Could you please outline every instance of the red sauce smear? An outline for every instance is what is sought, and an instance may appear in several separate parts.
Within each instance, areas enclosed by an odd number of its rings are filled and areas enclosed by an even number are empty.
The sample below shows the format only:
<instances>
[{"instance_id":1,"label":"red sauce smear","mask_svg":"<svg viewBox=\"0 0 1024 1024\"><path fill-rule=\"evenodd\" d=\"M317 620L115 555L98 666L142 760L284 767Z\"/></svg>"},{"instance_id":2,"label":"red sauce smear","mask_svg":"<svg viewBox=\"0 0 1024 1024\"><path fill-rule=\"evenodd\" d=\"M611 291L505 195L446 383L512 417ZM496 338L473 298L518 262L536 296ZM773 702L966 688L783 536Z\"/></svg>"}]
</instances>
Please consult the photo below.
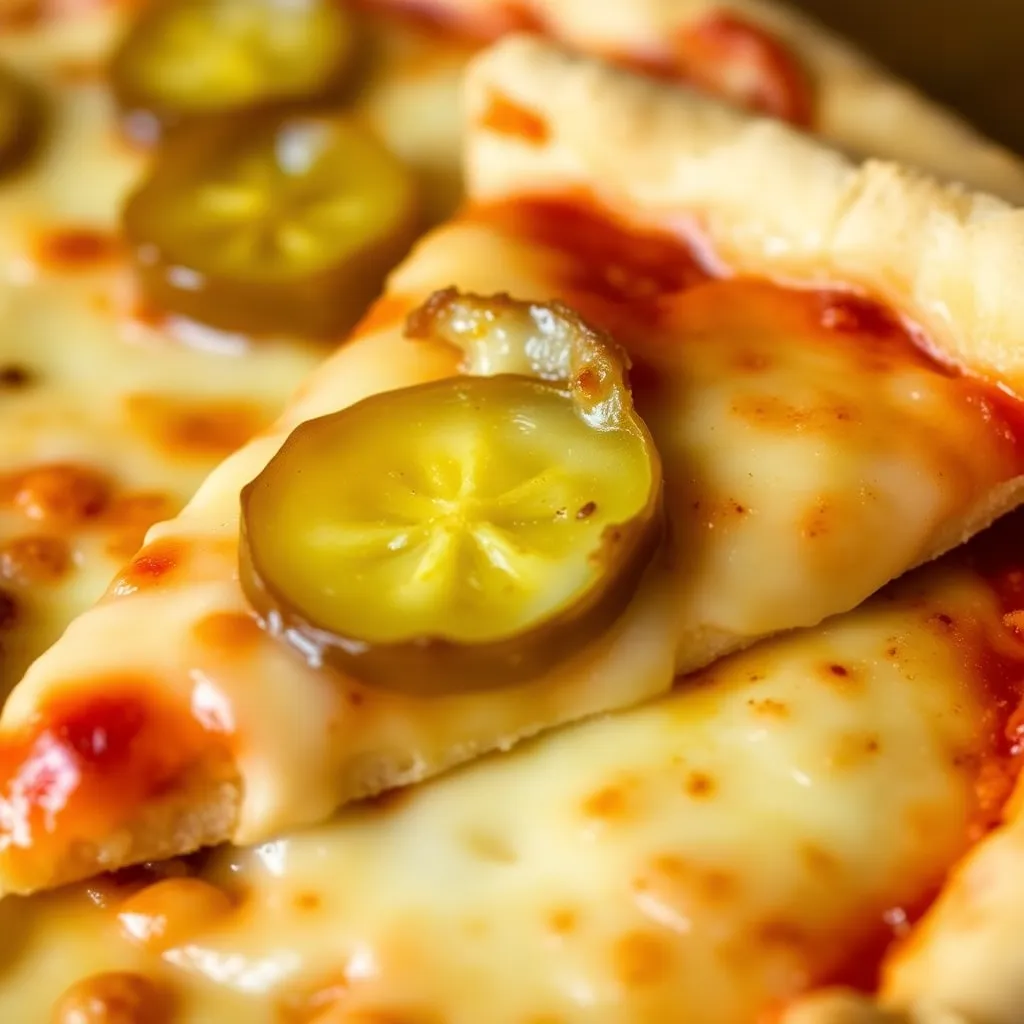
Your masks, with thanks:
<instances>
[{"instance_id":1,"label":"red sauce smear","mask_svg":"<svg viewBox=\"0 0 1024 1024\"><path fill-rule=\"evenodd\" d=\"M205 730L187 708L173 704L159 693L160 680L119 674L108 678L87 679L73 690L50 698L24 730L0 736L0 859L5 875L21 885L45 884L67 866L62 863L77 844L101 843L136 818L142 808L169 796L201 770L227 762L224 737Z\"/></svg>"},{"instance_id":2,"label":"red sauce smear","mask_svg":"<svg viewBox=\"0 0 1024 1024\"><path fill-rule=\"evenodd\" d=\"M465 216L495 224L503 232L555 256L559 298L575 308L594 325L609 331L627 347L660 331L674 344L671 327L679 297L687 290L716 279L707 251L695 234L639 228L616 219L587 194L522 198L467 209ZM1008 464L1024 473L1024 401L995 384L943 362L934 356L926 339L895 312L869 296L843 290L786 288L763 280L739 277L719 280L724 306L745 302L753 292L771 289L792 307L805 306L810 330L822 330L835 337L856 336L859 365L879 371L898 363L922 367L939 374L963 379L963 401L976 408L991 427L995 443L1004 446ZM657 385L653 371L634 355L631 377L635 388Z\"/></svg>"},{"instance_id":3,"label":"red sauce smear","mask_svg":"<svg viewBox=\"0 0 1024 1024\"><path fill-rule=\"evenodd\" d=\"M983 752L968 766L974 776L974 803L964 840L963 854L1002 823L1004 811L1024 765L1024 509L1009 515L947 558L976 572L991 588L1002 616L1003 637L998 635L999 624L957 619L939 610L932 617L936 628L946 633L959 649L964 659L965 679L981 693L985 709L977 749ZM849 986L867 992L877 991L884 962L909 937L915 924L923 917L941 891L944 880L940 879L923 895L906 906L887 907L856 941L844 964L821 983Z\"/></svg>"},{"instance_id":4,"label":"red sauce smear","mask_svg":"<svg viewBox=\"0 0 1024 1024\"><path fill-rule=\"evenodd\" d=\"M625 342L665 320L667 299L711 277L696 254L678 235L655 231L640 231L599 212L592 204L575 200L517 200L469 210L468 215L496 224L503 232L525 240L533 247L553 253L559 259L559 298L573 306L595 325L610 331Z\"/></svg>"},{"instance_id":5,"label":"red sauce smear","mask_svg":"<svg viewBox=\"0 0 1024 1024\"><path fill-rule=\"evenodd\" d=\"M803 127L809 127L813 124L814 94L808 75L789 47L763 28L731 13L717 12L700 20L680 33L677 40L674 69L676 73L699 88L728 100L747 109Z\"/></svg>"}]
</instances>

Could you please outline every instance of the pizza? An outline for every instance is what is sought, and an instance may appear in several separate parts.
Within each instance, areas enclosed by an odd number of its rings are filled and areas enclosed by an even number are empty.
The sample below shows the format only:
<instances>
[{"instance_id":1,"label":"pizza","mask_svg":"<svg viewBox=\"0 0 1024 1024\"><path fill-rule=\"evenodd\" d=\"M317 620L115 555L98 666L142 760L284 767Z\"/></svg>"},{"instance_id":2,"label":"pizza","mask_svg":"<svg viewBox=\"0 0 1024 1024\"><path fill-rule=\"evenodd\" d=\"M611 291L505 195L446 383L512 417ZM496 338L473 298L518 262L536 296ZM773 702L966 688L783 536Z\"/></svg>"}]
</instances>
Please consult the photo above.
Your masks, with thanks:
<instances>
[{"instance_id":1,"label":"pizza","mask_svg":"<svg viewBox=\"0 0 1024 1024\"><path fill-rule=\"evenodd\" d=\"M1008 831L983 843L924 922L916 923L955 862L997 822L1018 766L1024 647L1021 640L1022 519L1018 513L978 541L892 585L859 609L817 628L767 642L690 677L657 702L545 736L381 800L355 807L327 824L247 849L224 847L206 859L169 861L23 900L0 901L1 1019L71 1023L83 1006L142 1007L129 1022L229 1020L331 1024L476 1024L482 1013L494 1024L652 1021L919 1024L1012 1024L1021 998L1020 950L1012 935L1019 903L1018 836ZM866 996L877 986L892 1015L874 1011Z\"/></svg>"},{"instance_id":2,"label":"pizza","mask_svg":"<svg viewBox=\"0 0 1024 1024\"><path fill-rule=\"evenodd\" d=\"M147 230L160 227L142 210L126 232L121 216L126 197L149 175L161 131L189 112L331 96L411 168L421 193L419 226L413 230L407 216L362 270L366 278L336 305L340 322L358 316L385 267L419 228L452 212L460 196L458 84L464 63L485 41L516 27L530 27L664 79L683 79L824 134L845 148L904 157L1007 197L1024 196L1024 178L1018 162L806 20L782 8L751 1L722 6L702 0L636 3L500 3L447 0L429 5L374 2L344 5L305 0L275 14L265 2L162 3L145 17L139 0L8 0L0 8L0 126L4 132L0 187L0 476L0 690L7 692L75 614L91 605L152 523L174 515L218 461L273 419L292 390L343 334L334 323L272 324L265 295L252 313L265 329L257 345L233 329L249 301L204 299L185 287L170 287L159 257L146 263ZM260 49L261 32L286 40L280 49ZM177 165L201 158L194 144L182 153ZM311 340L308 331L335 333L331 340ZM314 54L307 67L296 54Z\"/></svg>"},{"instance_id":3,"label":"pizza","mask_svg":"<svg viewBox=\"0 0 1024 1024\"><path fill-rule=\"evenodd\" d=\"M215 469L179 516L157 526L102 599L36 661L8 699L0 727L0 877L7 892L25 892L230 840L247 845L324 820L345 803L414 782L556 726L665 695L679 676L765 637L847 612L904 570L940 555L1021 502L1016 293L1012 276L992 270L1020 260L1020 214L996 199L945 187L893 164L855 165L775 121L758 120L521 36L483 56L468 78L468 207L419 242L351 338L309 378L277 422ZM494 106L543 131L511 131Z\"/></svg>"},{"instance_id":4,"label":"pizza","mask_svg":"<svg viewBox=\"0 0 1024 1024\"><path fill-rule=\"evenodd\" d=\"M1014 199L1022 194L1020 164L802 19L763 3L544 3L330 4L27 2L0 11L0 293L0 680L6 686L106 589L15 689L0 727L0 890L27 891L130 865L54 893L0 900L0 1019L131 1024L225 1020L398 1024L559 1022L645 1020L1010 1024L1020 999L1013 913L1021 607L1017 517L856 607L891 578L955 546L1020 501L1017 321L1010 270L1020 259L1020 216L1000 202L887 163L862 167L775 124L749 120L676 88L680 80L829 139L853 154L884 153ZM629 68L631 76L516 38L476 64L467 93L469 204L418 244L346 343L310 377L423 228L451 214L460 196L458 90L464 64L488 40L523 27ZM327 581L339 574L353 583L342 603ZM243 231L267 213L275 234ZM254 845L190 853L226 839Z\"/></svg>"}]
</instances>

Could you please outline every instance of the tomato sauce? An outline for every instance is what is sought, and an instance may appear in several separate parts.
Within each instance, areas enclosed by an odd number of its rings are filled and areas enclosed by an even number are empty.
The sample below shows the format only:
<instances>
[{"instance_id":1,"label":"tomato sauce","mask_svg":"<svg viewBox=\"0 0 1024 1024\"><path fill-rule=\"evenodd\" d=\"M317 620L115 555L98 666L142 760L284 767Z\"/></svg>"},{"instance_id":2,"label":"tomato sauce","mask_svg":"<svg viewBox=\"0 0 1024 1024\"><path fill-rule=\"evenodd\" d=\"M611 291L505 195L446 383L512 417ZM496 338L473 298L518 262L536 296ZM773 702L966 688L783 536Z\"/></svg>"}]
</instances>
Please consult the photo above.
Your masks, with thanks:
<instances>
[{"instance_id":1,"label":"tomato sauce","mask_svg":"<svg viewBox=\"0 0 1024 1024\"><path fill-rule=\"evenodd\" d=\"M227 759L224 735L207 731L188 711L161 694L160 680L127 674L85 680L70 690L49 697L25 730L0 736L0 857L5 863L5 875L31 884L45 883L77 844L103 843L129 822L137 821L140 809L183 788L190 778Z\"/></svg>"}]
</instances>

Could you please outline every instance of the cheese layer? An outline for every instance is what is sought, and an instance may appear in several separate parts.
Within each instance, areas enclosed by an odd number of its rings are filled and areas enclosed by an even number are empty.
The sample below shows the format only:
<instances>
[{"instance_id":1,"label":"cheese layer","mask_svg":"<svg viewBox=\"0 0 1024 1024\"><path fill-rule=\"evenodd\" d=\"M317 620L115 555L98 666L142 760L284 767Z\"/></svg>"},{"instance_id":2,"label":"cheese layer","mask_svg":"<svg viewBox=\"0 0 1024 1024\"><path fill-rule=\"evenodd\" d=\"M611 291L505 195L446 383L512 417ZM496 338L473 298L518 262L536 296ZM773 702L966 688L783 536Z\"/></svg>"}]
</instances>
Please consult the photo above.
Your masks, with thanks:
<instances>
[{"instance_id":1,"label":"cheese layer","mask_svg":"<svg viewBox=\"0 0 1024 1024\"><path fill-rule=\"evenodd\" d=\"M902 933L972 838L988 827L1010 783L1002 728L1019 700L1024 643L1003 616L1024 594L972 569L960 553L884 591L866 606L821 628L772 641L680 682L670 695L643 708L549 735L390 797L346 810L327 825L246 850L221 849L203 862L130 872L50 895L0 901L0 1020L47 1020L60 989L104 993L100 972L129 971L161 990L174 1006L173 1024L242 1019L257 1024L478 1024L483 1012L492 1024L628 1024L659 1020L739 1024L769 1013L809 987L831 981L868 981L887 940ZM1021 525L1019 518L998 538L1001 549Z\"/></svg>"},{"instance_id":2,"label":"cheese layer","mask_svg":"<svg viewBox=\"0 0 1024 1024\"><path fill-rule=\"evenodd\" d=\"M0 695L5 695L32 661L56 639L73 617L96 601L154 522L174 516L215 464L273 420L287 397L327 350L292 338L265 339L256 344L165 318L139 302L120 237L120 210L125 197L144 173L151 157L122 138L104 72L104 63L136 6L126 0L83 5L80 12L46 13L0 27L0 58L33 81L44 97L48 121L45 145L34 163L16 178L0 180ZM416 21L391 15L367 20L368 71L352 106L421 175L428 217L439 217L454 205L459 193L457 79L472 46ZM87 492L90 500L58 497Z\"/></svg>"},{"instance_id":3,"label":"cheese layer","mask_svg":"<svg viewBox=\"0 0 1024 1024\"><path fill-rule=\"evenodd\" d=\"M665 693L676 675L776 630L809 625L854 606L893 576L942 549L976 526L995 491L1012 483L1020 471L1015 405L994 387L959 375L929 358L891 312L857 296L790 289L748 279L714 280L676 236L625 230L582 204L523 202L473 211L421 242L355 338L313 374L277 425L217 468L178 518L158 527L100 605L81 616L29 672L4 709L2 862L9 886L25 889L68 877L71 852L109 841L119 851L123 835L226 748L239 769L242 797L233 839L246 843L325 818L346 801L413 781L542 729ZM515 689L426 699L376 691L311 664L254 624L236 577L239 496L296 424L380 392L457 373L455 353L442 343L404 338L404 313L433 290L455 282L466 290L568 301L625 343L634 358L633 380L638 407L651 427L665 466L669 541L621 622L571 660ZM119 741L97 748L86 739L109 718Z\"/></svg>"}]
</instances>

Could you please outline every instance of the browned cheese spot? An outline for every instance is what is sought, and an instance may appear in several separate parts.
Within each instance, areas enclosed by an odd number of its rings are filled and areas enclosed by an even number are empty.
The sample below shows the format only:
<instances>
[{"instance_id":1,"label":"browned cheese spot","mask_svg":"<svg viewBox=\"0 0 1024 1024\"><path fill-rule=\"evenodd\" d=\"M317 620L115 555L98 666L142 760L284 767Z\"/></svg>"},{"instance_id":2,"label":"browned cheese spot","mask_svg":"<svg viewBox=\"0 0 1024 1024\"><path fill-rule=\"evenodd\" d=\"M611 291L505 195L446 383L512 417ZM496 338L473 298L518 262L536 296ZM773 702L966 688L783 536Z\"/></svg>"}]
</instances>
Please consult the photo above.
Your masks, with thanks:
<instances>
[{"instance_id":1,"label":"browned cheese spot","mask_svg":"<svg viewBox=\"0 0 1024 1024\"><path fill-rule=\"evenodd\" d=\"M26 388L34 382L34 374L25 365L13 364L0 364L0 391L13 391Z\"/></svg>"},{"instance_id":2,"label":"browned cheese spot","mask_svg":"<svg viewBox=\"0 0 1024 1024\"><path fill-rule=\"evenodd\" d=\"M855 768L875 759L881 749L881 744L877 734L866 732L841 733L834 741L829 756L829 764L836 769Z\"/></svg>"},{"instance_id":3,"label":"browned cheese spot","mask_svg":"<svg viewBox=\"0 0 1024 1024\"><path fill-rule=\"evenodd\" d=\"M114 584L115 593L123 596L138 591L150 589L162 583L181 566L188 552L183 542L172 539L164 539L153 543L144 548L133 560Z\"/></svg>"},{"instance_id":4,"label":"browned cheese spot","mask_svg":"<svg viewBox=\"0 0 1024 1024\"><path fill-rule=\"evenodd\" d=\"M727 497L719 499L715 498L692 501L690 507L704 527L711 529L726 527L743 519L751 512L750 508L742 502L732 498Z\"/></svg>"},{"instance_id":5,"label":"browned cheese spot","mask_svg":"<svg viewBox=\"0 0 1024 1024\"><path fill-rule=\"evenodd\" d=\"M753 394L739 397L732 403L731 410L738 418L755 427L781 433L832 433L839 427L861 422L863 417L860 410L837 396L830 398L823 396L819 403L810 407L794 406L778 396L767 394Z\"/></svg>"},{"instance_id":6,"label":"browned cheese spot","mask_svg":"<svg viewBox=\"0 0 1024 1024\"><path fill-rule=\"evenodd\" d=\"M739 881L735 875L725 869L694 862L676 853L666 853L653 857L649 864L633 883L634 890L639 893L647 893L668 906L685 914L695 900L706 905L719 906L735 898L739 890Z\"/></svg>"},{"instance_id":7,"label":"browned cheese spot","mask_svg":"<svg viewBox=\"0 0 1024 1024\"><path fill-rule=\"evenodd\" d=\"M837 662L829 661L819 667L819 677L831 688L843 694L853 694L859 692L863 687L864 680L862 674L857 667Z\"/></svg>"},{"instance_id":8,"label":"browned cheese spot","mask_svg":"<svg viewBox=\"0 0 1024 1024\"><path fill-rule=\"evenodd\" d=\"M613 972L621 984L630 989L649 987L665 980L671 971L672 961L672 952L665 938L658 934L650 931L634 930L623 935L615 942L612 952Z\"/></svg>"},{"instance_id":9,"label":"browned cheese spot","mask_svg":"<svg viewBox=\"0 0 1024 1024\"><path fill-rule=\"evenodd\" d=\"M787 719L790 714L790 708L786 703L772 698L756 699L748 699L748 705L757 716L778 719Z\"/></svg>"},{"instance_id":10,"label":"browned cheese spot","mask_svg":"<svg viewBox=\"0 0 1024 1024\"><path fill-rule=\"evenodd\" d=\"M59 582L71 568L71 553L66 543L58 536L40 534L17 537L0 546L0 579L24 586L52 584Z\"/></svg>"},{"instance_id":11,"label":"browned cheese spot","mask_svg":"<svg viewBox=\"0 0 1024 1024\"><path fill-rule=\"evenodd\" d=\"M152 980L142 975L129 972L109 972L90 976L78 982L65 991L56 1004L52 1016L53 1024L171 1024L173 1007L169 995Z\"/></svg>"},{"instance_id":12,"label":"browned cheese spot","mask_svg":"<svg viewBox=\"0 0 1024 1024\"><path fill-rule=\"evenodd\" d=\"M194 627L194 635L200 644L220 654L236 655L249 653L258 645L264 635L258 621L253 617L240 612L215 612L200 620Z\"/></svg>"},{"instance_id":13,"label":"browned cheese spot","mask_svg":"<svg viewBox=\"0 0 1024 1024\"><path fill-rule=\"evenodd\" d=\"M596 791L585 799L583 803L583 812L587 817L598 818L604 820L621 820L629 817L630 807L630 800L624 784L613 784Z\"/></svg>"},{"instance_id":14,"label":"browned cheese spot","mask_svg":"<svg viewBox=\"0 0 1024 1024\"><path fill-rule=\"evenodd\" d=\"M165 454L181 458L218 458L230 454L247 442L267 424L269 417L265 409L251 402L222 400L203 401L179 396L155 394L135 394L127 400L128 415L134 428L147 437L151 444Z\"/></svg>"},{"instance_id":15,"label":"browned cheese spot","mask_svg":"<svg viewBox=\"0 0 1024 1024\"><path fill-rule=\"evenodd\" d=\"M298 911L307 912L312 912L318 910L322 905L322 898L318 893L310 891L300 891L293 896L292 903L293 907Z\"/></svg>"},{"instance_id":16,"label":"browned cheese spot","mask_svg":"<svg viewBox=\"0 0 1024 1024\"><path fill-rule=\"evenodd\" d=\"M820 498L801 517L799 525L801 536L806 539L813 540L829 535L833 531L837 518L835 508L826 498Z\"/></svg>"},{"instance_id":17,"label":"browned cheese spot","mask_svg":"<svg viewBox=\"0 0 1024 1024\"><path fill-rule=\"evenodd\" d=\"M83 227L66 227L43 232L35 239L34 252L35 261L41 266L58 271L76 271L93 269L112 260L119 253L119 244L115 235L93 228Z\"/></svg>"},{"instance_id":18,"label":"browned cheese spot","mask_svg":"<svg viewBox=\"0 0 1024 1024\"><path fill-rule=\"evenodd\" d=\"M565 936L575 931L578 926L579 920L578 912L572 907L563 906L552 909L547 916L548 929L556 935Z\"/></svg>"},{"instance_id":19,"label":"browned cheese spot","mask_svg":"<svg viewBox=\"0 0 1024 1024\"><path fill-rule=\"evenodd\" d=\"M20 472L0 483L0 495L8 495L12 505L29 519L57 526L79 526L104 514L110 497L111 487L108 478L94 468L70 464L50 464Z\"/></svg>"},{"instance_id":20,"label":"browned cheese spot","mask_svg":"<svg viewBox=\"0 0 1024 1024\"><path fill-rule=\"evenodd\" d=\"M198 878L182 877L165 879L139 891L124 901L119 907L118 916L122 934L127 940L151 952L158 954L182 944L215 924L232 910L232 901L223 890Z\"/></svg>"},{"instance_id":21,"label":"browned cheese spot","mask_svg":"<svg viewBox=\"0 0 1024 1024\"><path fill-rule=\"evenodd\" d=\"M688 775L684 785L685 791L689 796L695 799L711 799L717 790L717 782L711 775L701 771L692 771Z\"/></svg>"}]
</instances>

